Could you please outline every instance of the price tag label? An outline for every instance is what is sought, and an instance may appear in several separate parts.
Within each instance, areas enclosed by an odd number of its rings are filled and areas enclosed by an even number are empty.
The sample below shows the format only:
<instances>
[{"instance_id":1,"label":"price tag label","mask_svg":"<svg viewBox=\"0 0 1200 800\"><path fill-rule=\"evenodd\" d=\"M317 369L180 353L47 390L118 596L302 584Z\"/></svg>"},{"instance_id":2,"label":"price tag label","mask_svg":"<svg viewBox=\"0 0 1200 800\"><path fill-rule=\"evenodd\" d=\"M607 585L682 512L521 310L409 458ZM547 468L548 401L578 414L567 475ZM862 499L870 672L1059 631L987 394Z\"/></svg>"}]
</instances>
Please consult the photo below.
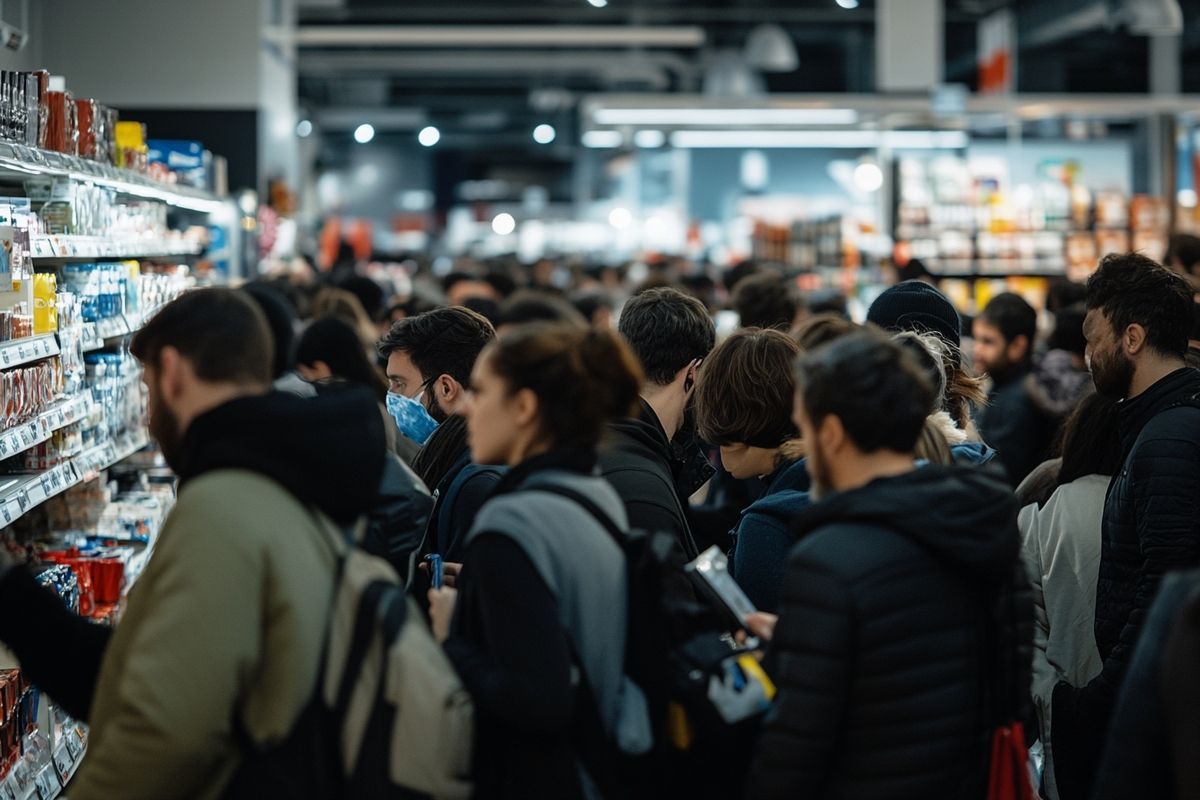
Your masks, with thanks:
<instances>
[{"instance_id":1,"label":"price tag label","mask_svg":"<svg viewBox=\"0 0 1200 800\"><path fill-rule=\"evenodd\" d=\"M10 348L5 348L2 350L0 350L0 360L6 365L11 364L12 358L12 352Z\"/></svg>"},{"instance_id":2,"label":"price tag label","mask_svg":"<svg viewBox=\"0 0 1200 800\"><path fill-rule=\"evenodd\" d=\"M5 525L10 524L14 518L9 506L6 502L0 509L0 517L2 517Z\"/></svg>"},{"instance_id":3,"label":"price tag label","mask_svg":"<svg viewBox=\"0 0 1200 800\"><path fill-rule=\"evenodd\" d=\"M18 508L20 513L24 513L29 508L30 500L25 490L21 490L15 499Z\"/></svg>"},{"instance_id":4,"label":"price tag label","mask_svg":"<svg viewBox=\"0 0 1200 800\"><path fill-rule=\"evenodd\" d=\"M33 240L33 253L34 257L43 258L51 258L56 256L52 241L46 237L38 237Z\"/></svg>"},{"instance_id":5,"label":"price tag label","mask_svg":"<svg viewBox=\"0 0 1200 800\"><path fill-rule=\"evenodd\" d=\"M11 436L5 436L0 439L0 458L7 457L10 446Z\"/></svg>"}]
</instances>

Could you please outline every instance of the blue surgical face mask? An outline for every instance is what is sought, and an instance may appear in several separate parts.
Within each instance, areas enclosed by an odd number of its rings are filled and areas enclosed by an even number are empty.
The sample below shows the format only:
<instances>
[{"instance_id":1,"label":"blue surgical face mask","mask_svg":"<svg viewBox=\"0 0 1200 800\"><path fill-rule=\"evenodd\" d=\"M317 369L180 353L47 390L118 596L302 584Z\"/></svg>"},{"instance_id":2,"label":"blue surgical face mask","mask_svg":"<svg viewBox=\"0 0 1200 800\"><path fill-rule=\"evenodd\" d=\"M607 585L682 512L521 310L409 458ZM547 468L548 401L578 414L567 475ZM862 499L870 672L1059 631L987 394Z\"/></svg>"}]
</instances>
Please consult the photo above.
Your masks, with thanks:
<instances>
[{"instance_id":1,"label":"blue surgical face mask","mask_svg":"<svg viewBox=\"0 0 1200 800\"><path fill-rule=\"evenodd\" d=\"M399 394L388 392L386 399L386 408L395 420L400 431L407 437L418 444L423 445L438 426L438 422L431 416L423 403L416 399Z\"/></svg>"}]
</instances>

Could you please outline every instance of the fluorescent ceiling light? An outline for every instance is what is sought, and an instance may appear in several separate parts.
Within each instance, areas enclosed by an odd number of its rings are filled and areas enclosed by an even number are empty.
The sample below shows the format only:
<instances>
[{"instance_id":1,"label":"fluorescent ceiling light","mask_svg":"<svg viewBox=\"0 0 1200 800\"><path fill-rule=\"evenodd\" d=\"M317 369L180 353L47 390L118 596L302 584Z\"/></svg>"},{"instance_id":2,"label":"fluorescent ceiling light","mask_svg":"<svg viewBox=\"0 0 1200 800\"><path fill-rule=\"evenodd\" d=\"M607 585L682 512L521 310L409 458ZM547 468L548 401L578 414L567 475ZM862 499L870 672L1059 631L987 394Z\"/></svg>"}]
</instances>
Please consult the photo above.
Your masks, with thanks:
<instances>
[{"instance_id":1,"label":"fluorescent ceiling light","mask_svg":"<svg viewBox=\"0 0 1200 800\"><path fill-rule=\"evenodd\" d=\"M302 119L297 123L296 130L296 134L301 138L305 138L311 135L313 131L313 123L307 119Z\"/></svg>"},{"instance_id":2,"label":"fluorescent ceiling light","mask_svg":"<svg viewBox=\"0 0 1200 800\"><path fill-rule=\"evenodd\" d=\"M593 7L600 8L606 7L608 4L608 0L587 0Z\"/></svg>"},{"instance_id":3,"label":"fluorescent ceiling light","mask_svg":"<svg viewBox=\"0 0 1200 800\"><path fill-rule=\"evenodd\" d=\"M852 109L818 108L661 108L657 109L627 108L601 108L593 112L593 119L599 125L662 125L666 126L715 125L747 126L756 125L850 125L858 122L858 113Z\"/></svg>"},{"instance_id":4,"label":"fluorescent ceiling light","mask_svg":"<svg viewBox=\"0 0 1200 800\"><path fill-rule=\"evenodd\" d=\"M855 9L859 7L859 0L836 0L837 3L841 8L849 10Z\"/></svg>"},{"instance_id":5,"label":"fluorescent ceiling light","mask_svg":"<svg viewBox=\"0 0 1200 800\"><path fill-rule=\"evenodd\" d=\"M623 135L618 131L595 130L585 132L582 136L582 142L586 147L593 148L609 149L620 147L623 143Z\"/></svg>"},{"instance_id":6,"label":"fluorescent ceiling light","mask_svg":"<svg viewBox=\"0 0 1200 800\"><path fill-rule=\"evenodd\" d=\"M370 123L363 123L356 128L353 135L356 142L363 144L369 143L375 137L375 129Z\"/></svg>"},{"instance_id":7,"label":"fluorescent ceiling light","mask_svg":"<svg viewBox=\"0 0 1200 800\"><path fill-rule=\"evenodd\" d=\"M675 132L671 137L672 145L679 148L827 148L868 149L885 146L897 149L959 149L967 147L968 135L960 131L761 131L688 130Z\"/></svg>"},{"instance_id":8,"label":"fluorescent ceiling light","mask_svg":"<svg viewBox=\"0 0 1200 800\"><path fill-rule=\"evenodd\" d=\"M637 147L647 149L654 149L662 147L665 143L666 137L662 131L651 129L638 130L634 135L634 141Z\"/></svg>"},{"instance_id":9,"label":"fluorescent ceiling light","mask_svg":"<svg viewBox=\"0 0 1200 800\"><path fill-rule=\"evenodd\" d=\"M536 126L533 132L533 139L539 144L550 144L556 137L556 130L552 125L546 124L541 124Z\"/></svg>"},{"instance_id":10,"label":"fluorescent ceiling light","mask_svg":"<svg viewBox=\"0 0 1200 800\"><path fill-rule=\"evenodd\" d=\"M514 217L508 213L500 213L492 220L492 228L495 233L502 236L506 236L514 232L516 227L516 223Z\"/></svg>"},{"instance_id":11,"label":"fluorescent ceiling light","mask_svg":"<svg viewBox=\"0 0 1200 800\"><path fill-rule=\"evenodd\" d=\"M441 135L439 130L433 126L427 126L420 131L418 135L418 140L421 145L427 147L433 147L440 141Z\"/></svg>"}]
</instances>

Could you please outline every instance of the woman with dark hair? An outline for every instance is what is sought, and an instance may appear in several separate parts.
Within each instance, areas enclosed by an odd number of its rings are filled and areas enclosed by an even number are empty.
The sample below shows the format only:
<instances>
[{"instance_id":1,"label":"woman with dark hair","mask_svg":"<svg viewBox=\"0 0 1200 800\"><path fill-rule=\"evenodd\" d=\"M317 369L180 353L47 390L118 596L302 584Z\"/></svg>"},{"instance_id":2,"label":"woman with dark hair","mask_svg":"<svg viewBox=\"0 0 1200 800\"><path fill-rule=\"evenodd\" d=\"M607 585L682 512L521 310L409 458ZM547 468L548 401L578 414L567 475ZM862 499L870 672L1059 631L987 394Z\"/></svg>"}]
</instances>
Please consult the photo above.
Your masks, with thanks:
<instances>
[{"instance_id":1,"label":"woman with dark hair","mask_svg":"<svg viewBox=\"0 0 1200 800\"><path fill-rule=\"evenodd\" d=\"M477 799L625 797L610 771L594 768L605 746L586 743L616 741L633 753L650 746L649 720L643 695L624 676L627 600L625 556L613 533L628 529L624 505L613 489L595 473L597 445L606 421L631 414L641 385L641 371L627 345L614 333L570 325L539 323L516 329L485 349L474 366L463 408L474 462L511 466L477 514L469 533L456 589L432 589L429 593L433 629L474 700L477 728L474 773Z\"/></svg>"},{"instance_id":2,"label":"woman with dark hair","mask_svg":"<svg viewBox=\"0 0 1200 800\"><path fill-rule=\"evenodd\" d=\"M1054 688L1061 680L1080 688L1098 674L1102 666L1094 635L1096 591L1101 553L1101 529L1105 499L1111 477L1121 468L1121 448L1118 430L1118 403L1095 392L1083 400L1069 419L1064 430L1061 467L1058 472L1057 488L1042 508L1032 503L1020 512L1019 523L1024 539L1023 555L1033 588L1035 604L1035 643L1033 669L1033 695L1045 756L1043 795L1054 800L1058 797L1053 768L1051 707Z\"/></svg>"},{"instance_id":3,"label":"woman with dark hair","mask_svg":"<svg viewBox=\"0 0 1200 800\"><path fill-rule=\"evenodd\" d=\"M793 362L801 351L796 341L782 331L751 328L737 332L713 350L700 369L694 401L698 430L703 439L720 447L723 466L735 479L762 478L767 488L763 495L744 510L733 532L732 573L757 609L775 613L786 569L787 553L794 541L790 525L792 517L808 505L809 478L802 458L804 450L792 418L794 398Z\"/></svg>"},{"instance_id":4,"label":"woman with dark hair","mask_svg":"<svg viewBox=\"0 0 1200 800\"><path fill-rule=\"evenodd\" d=\"M296 353L297 370L305 380L312 382L339 380L365 386L382 402L387 395L387 383L377 369L371 364L361 346L358 335L348 324L339 317L329 316L317 320L308 326L300 337Z\"/></svg>"}]
</instances>

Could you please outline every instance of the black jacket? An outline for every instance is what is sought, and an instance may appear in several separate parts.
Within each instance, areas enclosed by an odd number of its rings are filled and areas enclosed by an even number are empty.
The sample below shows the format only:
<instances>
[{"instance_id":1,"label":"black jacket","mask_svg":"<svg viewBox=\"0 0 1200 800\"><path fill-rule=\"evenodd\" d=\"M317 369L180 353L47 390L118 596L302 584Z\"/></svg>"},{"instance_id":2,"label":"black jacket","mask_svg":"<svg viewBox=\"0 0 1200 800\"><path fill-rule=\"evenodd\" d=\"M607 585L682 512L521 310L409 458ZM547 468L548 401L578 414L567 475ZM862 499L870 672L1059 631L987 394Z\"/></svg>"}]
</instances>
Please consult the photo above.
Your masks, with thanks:
<instances>
[{"instance_id":1,"label":"black jacket","mask_svg":"<svg viewBox=\"0 0 1200 800\"><path fill-rule=\"evenodd\" d=\"M988 398L988 405L982 409L977 420L979 432L985 442L997 451L997 459L1004 468L1011 486L1017 487L1031 471L1043 461L1049 448L1053 425L1038 411L1026 389L1026 371L1004 383L995 385Z\"/></svg>"},{"instance_id":2,"label":"black jacket","mask_svg":"<svg viewBox=\"0 0 1200 800\"><path fill-rule=\"evenodd\" d=\"M362 547L366 551L384 558L395 568L402 582L408 582L411 557L423 540L433 504L433 498L415 473L395 454L387 453L378 500L368 517Z\"/></svg>"},{"instance_id":3,"label":"black jacket","mask_svg":"<svg viewBox=\"0 0 1200 800\"><path fill-rule=\"evenodd\" d=\"M353 390L310 399L283 393L232 400L196 418L186 432L174 466L182 483L216 469L235 468L253 470L278 482L302 502L313 505L337 521L347 523L375 507L384 462L385 446L382 419L376 409L377 404L367 391ZM18 614L0 615L0 639L16 654L30 680L55 699L71 716L86 723L102 659L113 628L95 624L68 611L56 595L37 584L28 569L12 568L0 580L0 605L23 610Z\"/></svg>"},{"instance_id":4,"label":"black jacket","mask_svg":"<svg viewBox=\"0 0 1200 800\"><path fill-rule=\"evenodd\" d=\"M687 496L680 496L676 482L676 469L671 444L654 411L645 401L641 401L641 412L638 418L626 418L610 422L598 462L600 474L612 485L624 503L631 528L652 532L669 532L674 534L689 561L698 554L687 520Z\"/></svg>"},{"instance_id":5,"label":"black jacket","mask_svg":"<svg viewBox=\"0 0 1200 800\"><path fill-rule=\"evenodd\" d=\"M1052 715L1056 778L1062 800L1088 797L1099 760L1105 732L1115 699L1131 660L1143 623L1165 572L1200 565L1200 411L1199 407L1200 371L1185 367L1170 374L1141 394L1120 404L1119 430L1126 457L1121 470L1110 485L1104 515L1095 622L1096 641L1103 664L1102 672L1088 686L1077 689L1061 683L1054 692Z\"/></svg>"},{"instance_id":6,"label":"black jacket","mask_svg":"<svg viewBox=\"0 0 1200 800\"><path fill-rule=\"evenodd\" d=\"M791 550L778 623L763 665L780 690L765 725L748 786L750 798L983 798L991 728L1027 705L1032 645L1032 602L1018 557L1017 506L1009 489L983 469L928 466L895 478L883 479L819 502L796 518L802 541ZM984 686L995 691L996 704L984 704Z\"/></svg>"}]
</instances>

